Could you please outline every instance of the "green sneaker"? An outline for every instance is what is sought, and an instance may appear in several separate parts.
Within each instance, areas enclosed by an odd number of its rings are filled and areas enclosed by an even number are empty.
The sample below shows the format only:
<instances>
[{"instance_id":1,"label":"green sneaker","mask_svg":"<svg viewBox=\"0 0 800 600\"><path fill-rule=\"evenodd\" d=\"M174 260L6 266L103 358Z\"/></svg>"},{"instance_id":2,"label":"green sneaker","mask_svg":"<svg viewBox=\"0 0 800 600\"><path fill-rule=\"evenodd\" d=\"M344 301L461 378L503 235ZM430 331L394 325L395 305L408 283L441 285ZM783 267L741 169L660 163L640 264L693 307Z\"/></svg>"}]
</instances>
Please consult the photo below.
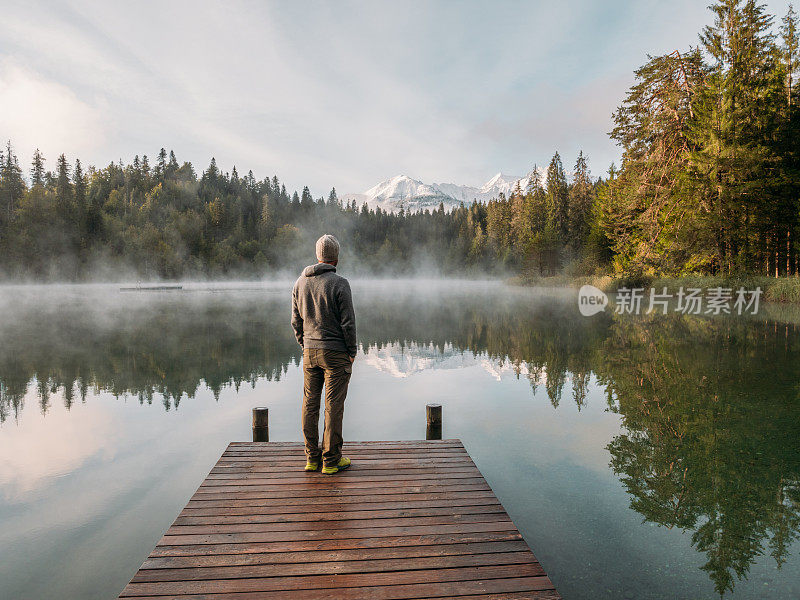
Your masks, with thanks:
<instances>
[{"instance_id":1,"label":"green sneaker","mask_svg":"<svg viewBox=\"0 0 800 600\"><path fill-rule=\"evenodd\" d=\"M340 471L340 470L344 470L350 467L351 463L350 459L343 456L335 466L325 466L321 469L323 474L334 474Z\"/></svg>"},{"instance_id":2,"label":"green sneaker","mask_svg":"<svg viewBox=\"0 0 800 600\"><path fill-rule=\"evenodd\" d=\"M320 465L318 461L307 461L307 463L304 469L307 472L313 472L319 470Z\"/></svg>"}]
</instances>

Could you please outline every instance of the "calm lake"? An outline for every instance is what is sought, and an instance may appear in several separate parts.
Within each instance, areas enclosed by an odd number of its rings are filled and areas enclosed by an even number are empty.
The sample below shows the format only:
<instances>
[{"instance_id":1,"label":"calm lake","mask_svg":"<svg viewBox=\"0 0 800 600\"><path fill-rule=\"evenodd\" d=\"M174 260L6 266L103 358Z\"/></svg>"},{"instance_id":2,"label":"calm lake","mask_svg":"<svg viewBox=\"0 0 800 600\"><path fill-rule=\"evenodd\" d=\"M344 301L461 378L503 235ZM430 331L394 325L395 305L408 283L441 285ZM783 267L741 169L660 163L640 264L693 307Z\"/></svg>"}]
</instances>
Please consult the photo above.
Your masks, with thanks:
<instances>
[{"instance_id":1,"label":"calm lake","mask_svg":"<svg viewBox=\"0 0 800 600\"><path fill-rule=\"evenodd\" d=\"M444 437L459 437L565 599L674 598L800 598L800 311L766 306L757 316L579 315L576 291L511 288L498 283L426 281L384 283L352 281L360 346L345 412L345 439L419 439L425 436L425 403L443 404ZM79 600L116 598L231 440L250 440L250 409L261 404L270 407L270 440L300 441L301 355L289 325L290 283L192 285L175 292L120 292L118 286L0 287L0 598Z\"/></svg>"}]
</instances>

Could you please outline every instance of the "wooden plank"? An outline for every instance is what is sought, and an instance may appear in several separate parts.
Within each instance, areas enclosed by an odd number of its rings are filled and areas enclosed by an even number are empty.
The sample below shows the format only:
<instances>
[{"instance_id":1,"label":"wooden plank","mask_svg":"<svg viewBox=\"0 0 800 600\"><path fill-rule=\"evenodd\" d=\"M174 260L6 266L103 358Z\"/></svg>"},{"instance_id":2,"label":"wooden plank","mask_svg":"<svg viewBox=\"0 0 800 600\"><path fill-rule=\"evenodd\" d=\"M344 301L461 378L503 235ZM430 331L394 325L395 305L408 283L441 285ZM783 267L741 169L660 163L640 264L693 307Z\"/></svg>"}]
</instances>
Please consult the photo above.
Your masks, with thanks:
<instances>
[{"instance_id":1,"label":"wooden plank","mask_svg":"<svg viewBox=\"0 0 800 600\"><path fill-rule=\"evenodd\" d=\"M202 556L228 554L268 553L310 551L334 551L352 549L371 549L486 542L515 541L523 539L518 531L492 531L488 532L467 532L455 534L429 534L423 535L389 536L377 538L352 538L310 541L304 540L238 544L234 543L181 545L157 545L151 553L150 557L181 556Z\"/></svg>"},{"instance_id":2,"label":"wooden plank","mask_svg":"<svg viewBox=\"0 0 800 600\"><path fill-rule=\"evenodd\" d=\"M300 600L418 600L431 594L439 594L435 596L430 596L430 600L441 600L445 598L480 598L494 600L504 600L508 598L523 598L529 600L557 600L561 597L548 586L553 586L545 576L532 578L512 578L487 582L474 581L439 584L404 585L386 587L363 587L351 589L337 589L334 596L330 590L302 590L290 595L285 592L254 592L213 594L153 596L142 596L128 597L134 600L278 600L289 597ZM493 591L487 593L486 587L491 587ZM518 595L509 596L514 593Z\"/></svg>"},{"instance_id":3,"label":"wooden plank","mask_svg":"<svg viewBox=\"0 0 800 600\"><path fill-rule=\"evenodd\" d=\"M400 482L428 480L459 479L482 479L479 471L473 466L465 466L460 468L446 469L409 469L398 472L390 469L358 469L357 474L345 470L336 481L337 485L353 480L358 481L396 481ZM258 483L270 485L297 482L301 483L310 482L321 485L327 481L320 483L313 472L308 473L302 472L241 472L232 474L226 473L210 474L201 486L211 486L228 485L232 482L243 482L247 485L253 485Z\"/></svg>"},{"instance_id":4,"label":"wooden plank","mask_svg":"<svg viewBox=\"0 0 800 600\"><path fill-rule=\"evenodd\" d=\"M475 597L502 600L510 593L519 593L513 598L524 598L528 600L557 600L561 597L553 590L552 584L547 577L520 577L498 580L388 586L366 587L347 589L323 590L300 590L290 595L285 592L253 592L212 594L192 594L148 596L127 596L133 600L280 600L286 598L301 600L406 600L428 597L438 600L445 598L471 598Z\"/></svg>"},{"instance_id":5,"label":"wooden plank","mask_svg":"<svg viewBox=\"0 0 800 600\"><path fill-rule=\"evenodd\" d=\"M369 558L361 560L287 563L272 563L241 566L190 567L161 569L141 569L133 579L134 582L187 581L250 578L259 577L282 577L324 574L386 573L413 570L523 564L533 563L530 551L485 554L460 554L444 556L413 558L407 557L402 560Z\"/></svg>"},{"instance_id":6,"label":"wooden plank","mask_svg":"<svg viewBox=\"0 0 800 600\"><path fill-rule=\"evenodd\" d=\"M480 476L473 473L451 473L447 474L426 474L415 477L391 476L392 475L372 476L366 473L363 477L347 476L337 477L336 481L330 481L328 477L324 479L315 479L311 476L304 475L296 477L243 480L210 480L205 482L198 488L198 492L212 492L219 488L224 488L228 491L237 491L236 488L251 488L239 491L253 491L253 489L281 489L286 488L320 490L319 494L324 494L324 490L331 489L343 490L361 488L378 488L395 487L404 488L410 484L419 485L436 485L445 486L475 484L481 484L486 482Z\"/></svg>"},{"instance_id":7,"label":"wooden plank","mask_svg":"<svg viewBox=\"0 0 800 600\"><path fill-rule=\"evenodd\" d=\"M383 528L398 527L409 527L475 523L500 522L511 523L506 513L480 513L474 514L450 514L431 516L370 519L331 520L327 521L311 520L280 522L270 521L266 522L252 521L244 523L204 524L173 525L166 531L165 536L175 536L191 534L205 534L296 531L328 531L333 530L351 532L355 532L363 528L374 528L378 525Z\"/></svg>"},{"instance_id":8,"label":"wooden plank","mask_svg":"<svg viewBox=\"0 0 800 600\"><path fill-rule=\"evenodd\" d=\"M327 510L325 506L342 506L350 504L357 504L362 505L377 504L416 503L430 502L439 507L442 502L462 502L466 500L477 500L482 499L497 502L496 498L490 490L442 493L410 494L402 490L401 492L384 495L374 499L366 499L359 497L342 496L328 502L321 502L317 496L309 497L294 497L291 505L273 504L266 504L261 500L235 500L231 499L215 500L198 500L190 499L186 508L224 507L229 508L246 507L292 512L292 508L312 504L320 506L320 511Z\"/></svg>"},{"instance_id":9,"label":"wooden plank","mask_svg":"<svg viewBox=\"0 0 800 600\"><path fill-rule=\"evenodd\" d=\"M390 471L396 475L405 474L423 473L430 470L445 472L455 470L466 470L476 468L471 461L463 460L436 463L435 460L426 462L420 461L407 461L403 464L398 464L398 461L361 460L357 457L350 456L351 460L359 465L359 470L368 471ZM209 475L220 475L240 473L258 473L296 476L306 474L302 469L305 463L305 457L299 457L296 459L280 463L267 460L261 462L253 461L242 462L238 460L233 463L218 463ZM313 472L307 474L313 477ZM346 471L341 473L343 476Z\"/></svg>"},{"instance_id":10,"label":"wooden plank","mask_svg":"<svg viewBox=\"0 0 800 600\"><path fill-rule=\"evenodd\" d=\"M264 532L191 534L181 535L164 535L158 544L177 545L215 544L226 543L259 543L275 541L311 541L335 539L387 537L432 534L456 534L492 531L512 531L516 529L511 520L497 522L410 526L380 527L367 527L363 528L335 530L328 528L316 531L298 530Z\"/></svg>"},{"instance_id":11,"label":"wooden plank","mask_svg":"<svg viewBox=\"0 0 800 600\"><path fill-rule=\"evenodd\" d=\"M366 460L390 462L402 460L457 459L464 460L470 457L464 450L442 450L435 452L427 452L415 450L386 450L376 449L367 451L344 451L347 456L357 457L361 460ZM248 461L252 461L257 464L272 460L283 461L292 461L305 458L305 454L302 448L294 451L278 453L274 452L260 452L224 453L220 458L221 463Z\"/></svg>"},{"instance_id":12,"label":"wooden plank","mask_svg":"<svg viewBox=\"0 0 800 600\"><path fill-rule=\"evenodd\" d=\"M492 505L429 507L381 510L362 510L360 506L355 510L336 510L329 512L320 512L316 507L307 506L305 512L266 514L255 513L249 510L244 514L229 514L223 509L207 509L201 514L186 515L182 512L176 520L173 525L198 525L244 523L283 523L303 521L313 521L317 522L368 519L374 520L379 519L413 517L425 517L445 515L453 516L469 514L506 514L501 504L496 503Z\"/></svg>"},{"instance_id":13,"label":"wooden plank","mask_svg":"<svg viewBox=\"0 0 800 600\"><path fill-rule=\"evenodd\" d=\"M510 541L476 542L378 548L317 551L312 550L291 552L235 554L203 555L205 556L149 557L140 568L147 569L229 566L269 564L327 562L342 562L354 560L377 559L398 559L465 554L485 554L497 552L511 552L528 551L528 546L520 539Z\"/></svg>"},{"instance_id":14,"label":"wooden plank","mask_svg":"<svg viewBox=\"0 0 800 600\"><path fill-rule=\"evenodd\" d=\"M305 457L302 443L231 443L119 598L134 599L264 599L313 600L317 599L374 600L445 598L511 600L521 598L557 600L557 592L459 440L347 443L344 451L354 462L352 469L333 476L302 472Z\"/></svg>"},{"instance_id":15,"label":"wooden plank","mask_svg":"<svg viewBox=\"0 0 800 600\"><path fill-rule=\"evenodd\" d=\"M388 456L400 453L415 453L420 454L449 453L468 454L462 445L417 446L384 444L380 445L368 445L362 444L354 445L345 444L342 452L368 454L380 454ZM281 447L275 447L271 446L265 447L252 446L247 448L234 448L229 446L223 453L225 455L244 454L267 456L288 456L304 453L304 446L300 444L292 444L291 446Z\"/></svg>"},{"instance_id":16,"label":"wooden plank","mask_svg":"<svg viewBox=\"0 0 800 600\"><path fill-rule=\"evenodd\" d=\"M454 439L432 440L396 440L392 441L374 440L365 440L354 442L344 442L344 448L360 447L389 446L398 446L403 447L416 446L424 448L433 448L445 446L456 446L464 449L463 444L460 439L452 438ZM230 449L239 448L262 449L267 450L275 448L288 447L292 448L303 447L303 443L299 442L255 442L242 441L238 442L230 442L228 448Z\"/></svg>"},{"instance_id":17,"label":"wooden plank","mask_svg":"<svg viewBox=\"0 0 800 600\"><path fill-rule=\"evenodd\" d=\"M305 485L283 486L259 488L247 490L214 489L197 491L191 500L202 500L229 499L235 500L250 499L282 499L291 500L295 498L318 498L322 495L327 499L332 498L365 496L373 498L380 496L401 494L409 496L420 494L458 492L490 492L491 488L483 481L476 483L462 483L446 484L437 482L433 484L423 485L413 485L385 487L379 485L365 486L353 486L346 488L344 483L326 487L316 486L312 483Z\"/></svg>"},{"instance_id":18,"label":"wooden plank","mask_svg":"<svg viewBox=\"0 0 800 600\"><path fill-rule=\"evenodd\" d=\"M130 596L180 594L213 594L256 591L260 592L306 590L313 589L335 589L440 582L486 581L493 579L515 577L542 577L542 568L537 564L520 565L482 566L477 567L430 569L405 572L373 573L246 578L227 580L203 580L193 581L128 583L120 597Z\"/></svg>"},{"instance_id":19,"label":"wooden plank","mask_svg":"<svg viewBox=\"0 0 800 600\"><path fill-rule=\"evenodd\" d=\"M276 491L311 491L315 497L323 496L328 491L333 494L344 495L357 492L358 488L369 488L373 490L383 490L385 494L430 492L439 489L446 491L466 491L470 489L489 489L485 481L479 477L475 477L470 480L451 481L437 480L396 480L396 485L387 487L402 488L395 490L388 490L384 482L359 482L358 478L342 477L338 478L334 481L328 481L328 476L323 479L309 479L299 482L288 482L288 484L264 484L259 487ZM215 491L199 487L196 493L215 493ZM369 490L367 494L378 493ZM223 491L227 492L236 491L228 489ZM304 494L296 494L297 497Z\"/></svg>"},{"instance_id":20,"label":"wooden plank","mask_svg":"<svg viewBox=\"0 0 800 600\"><path fill-rule=\"evenodd\" d=\"M461 459L421 460L400 460L396 461L366 460L350 457L357 461L361 471L374 471L379 470L388 471L396 475L407 473L411 475L422 472L429 471L445 472L453 470L475 469L472 461ZM212 470L212 474L247 473L272 473L277 475L304 474L297 469L304 461L298 459L286 461L266 461L261 465L251 463L219 464Z\"/></svg>"},{"instance_id":21,"label":"wooden plank","mask_svg":"<svg viewBox=\"0 0 800 600\"><path fill-rule=\"evenodd\" d=\"M371 478L360 479L356 477L339 478L335 481L328 481L327 478L319 481L312 480L277 482L270 481L266 482L242 483L202 484L195 495L202 494L271 491L312 491L323 497L327 490L334 490L346 493L346 491L364 489L370 490L408 487L409 480L388 477L375 480ZM443 488L455 486L467 486L471 485L482 486L486 485L482 478L478 477L457 478L452 480L433 477L413 480L410 482L419 485L437 486Z\"/></svg>"},{"instance_id":22,"label":"wooden plank","mask_svg":"<svg viewBox=\"0 0 800 600\"><path fill-rule=\"evenodd\" d=\"M366 517L381 518L385 516L407 516L444 513L462 510L469 512L503 510L498 500L488 497L475 497L473 498L453 499L451 503L446 500L437 500L380 502L367 500L359 502L304 502L286 506L284 510L277 506L224 506L219 504L211 506L188 504L179 514L178 518L214 516L227 517L279 517L285 520L302 519L303 515L314 514L319 521L338 520L351 517L342 513L361 513Z\"/></svg>"}]
</instances>

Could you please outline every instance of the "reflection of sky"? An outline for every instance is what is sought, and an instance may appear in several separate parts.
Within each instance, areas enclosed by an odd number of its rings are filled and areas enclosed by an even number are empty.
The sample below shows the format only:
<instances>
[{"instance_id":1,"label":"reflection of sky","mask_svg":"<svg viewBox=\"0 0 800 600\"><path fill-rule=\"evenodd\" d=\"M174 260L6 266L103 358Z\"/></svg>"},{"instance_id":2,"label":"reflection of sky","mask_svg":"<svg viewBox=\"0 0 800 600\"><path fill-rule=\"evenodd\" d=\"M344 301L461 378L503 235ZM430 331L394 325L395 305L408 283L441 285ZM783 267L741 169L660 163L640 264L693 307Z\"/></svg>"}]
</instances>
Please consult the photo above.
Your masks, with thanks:
<instances>
[{"instance_id":1,"label":"reflection of sky","mask_svg":"<svg viewBox=\"0 0 800 600\"><path fill-rule=\"evenodd\" d=\"M714 597L710 582L699 568L705 558L691 549L688 535L641 523L641 516L628 508L629 499L608 465L607 443L620 431L619 416L607 411L602 388L592 382L586 405L579 414L567 384L558 410L553 408L541 383L532 390L529 380L499 365L487 370L486 358L464 353L461 365L451 362L457 352L432 353L430 348L410 346L393 363L409 367L408 377L400 377L369 353L357 359L345 415L345 437L355 439L413 439L425 436L424 404L437 401L444 406L444 437L460 437L565 598L683 598ZM43 418L33 397L27 401L19 422L9 421L0 428L0 597L88 599L114 597L127 582L205 476L229 441L250 438L250 408L259 405L270 406L270 436L273 441L299 440L301 373L295 364L279 382L258 381L256 387L224 388L217 403L209 390L201 389L193 400L184 398L177 410L166 411L156 400L151 406L103 393L65 411L60 392L52 395L50 412ZM779 576L768 560L758 560L747 582L738 584L733 598L785 598L787 581L796 586L799 562L795 551ZM429 361L424 369L414 367L416 359Z\"/></svg>"},{"instance_id":2,"label":"reflection of sky","mask_svg":"<svg viewBox=\"0 0 800 600\"><path fill-rule=\"evenodd\" d=\"M113 460L115 452L113 433L113 425L109 411L101 406L95 407L93 402L92 406L76 404L69 412L60 405L49 411L47 418L38 418L29 411L15 426L4 427L0 436L0 487L5 502L22 502L33 496L36 490L54 478L68 475L92 457L98 456L105 460ZM30 386L25 398L25 405L36 407L38 399L35 386Z\"/></svg>"}]
</instances>

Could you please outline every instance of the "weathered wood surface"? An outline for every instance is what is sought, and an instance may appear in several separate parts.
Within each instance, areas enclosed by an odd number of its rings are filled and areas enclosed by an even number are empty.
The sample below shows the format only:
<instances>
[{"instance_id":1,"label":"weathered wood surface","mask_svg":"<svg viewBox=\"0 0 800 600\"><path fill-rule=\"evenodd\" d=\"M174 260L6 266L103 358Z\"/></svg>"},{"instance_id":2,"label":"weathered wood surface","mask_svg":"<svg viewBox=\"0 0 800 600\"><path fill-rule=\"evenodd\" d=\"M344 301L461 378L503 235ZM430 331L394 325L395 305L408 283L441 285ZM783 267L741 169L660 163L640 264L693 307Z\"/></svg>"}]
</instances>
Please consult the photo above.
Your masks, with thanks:
<instances>
[{"instance_id":1,"label":"weathered wood surface","mask_svg":"<svg viewBox=\"0 0 800 600\"><path fill-rule=\"evenodd\" d=\"M303 472L304 458L302 443L232 443L125 589L119 598L161 600L168 598L202 600L262 599L313 600L386 600L448 598L464 600L558 599L556 590L459 440L346 443L344 451L354 462L350 469L332 476Z\"/></svg>"}]
</instances>

